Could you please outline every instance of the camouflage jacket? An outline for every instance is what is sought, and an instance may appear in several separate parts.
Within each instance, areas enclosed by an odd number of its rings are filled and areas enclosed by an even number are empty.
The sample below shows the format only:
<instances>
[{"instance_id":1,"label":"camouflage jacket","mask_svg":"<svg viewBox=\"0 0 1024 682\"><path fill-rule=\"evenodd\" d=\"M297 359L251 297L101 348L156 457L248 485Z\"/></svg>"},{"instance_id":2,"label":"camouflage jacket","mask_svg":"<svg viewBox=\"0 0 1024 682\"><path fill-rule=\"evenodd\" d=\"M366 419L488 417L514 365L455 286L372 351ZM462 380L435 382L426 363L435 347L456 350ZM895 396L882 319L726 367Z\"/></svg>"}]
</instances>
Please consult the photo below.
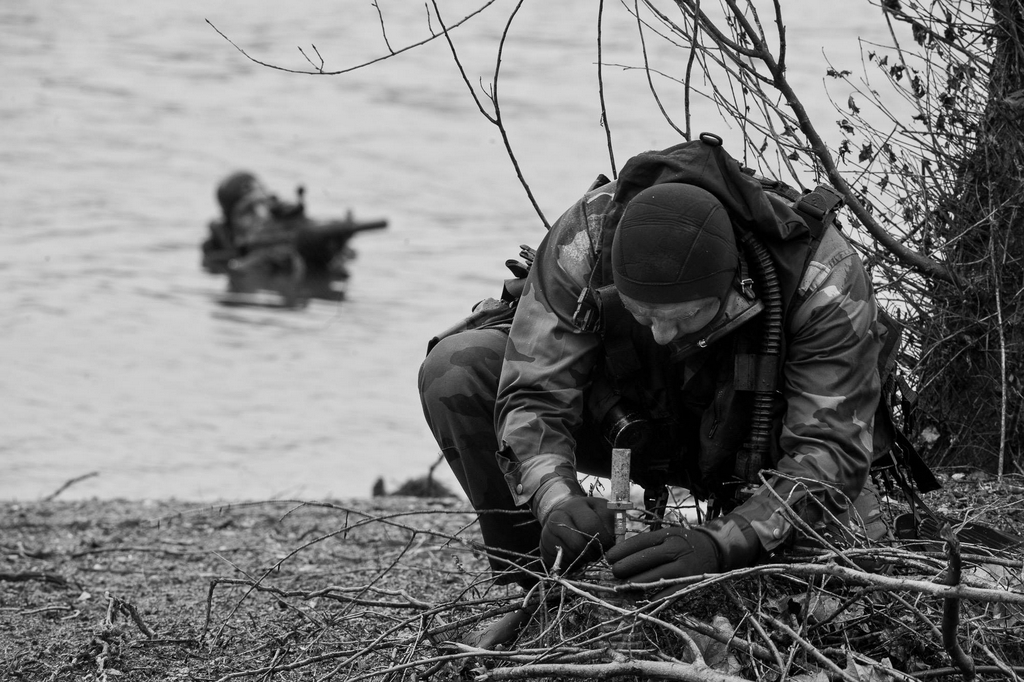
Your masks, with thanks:
<instances>
[{"instance_id":1,"label":"camouflage jacket","mask_svg":"<svg viewBox=\"0 0 1024 682\"><path fill-rule=\"evenodd\" d=\"M790 536L794 528L779 499L796 509L811 508L841 514L866 483L872 455L872 433L880 386L876 365L880 344L877 311L870 281L855 250L833 226L826 230L797 287L794 307L786 317L784 358L779 389L785 406L776 447L779 456L764 486L733 511L749 522L766 550L773 550ZM602 339L597 333L580 331L572 321L577 302L599 260L602 226L615 190L613 183L592 190L560 217L542 241L512 324L498 391L496 426L500 447L498 459L517 505L529 505L542 522L555 503L580 492L576 477L573 432L582 423L585 395L602 353ZM801 505L809 494L821 505Z\"/></svg>"}]
</instances>

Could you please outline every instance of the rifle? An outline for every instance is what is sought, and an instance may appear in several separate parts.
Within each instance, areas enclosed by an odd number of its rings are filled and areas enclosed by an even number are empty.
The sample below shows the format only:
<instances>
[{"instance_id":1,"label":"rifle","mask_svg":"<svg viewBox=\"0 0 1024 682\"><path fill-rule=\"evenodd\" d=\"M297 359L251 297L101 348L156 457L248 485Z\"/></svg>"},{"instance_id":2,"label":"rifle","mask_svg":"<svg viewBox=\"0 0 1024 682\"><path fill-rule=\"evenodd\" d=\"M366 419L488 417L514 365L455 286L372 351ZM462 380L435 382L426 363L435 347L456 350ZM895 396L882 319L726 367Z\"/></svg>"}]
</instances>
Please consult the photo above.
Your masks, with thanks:
<instances>
[{"instance_id":1,"label":"rifle","mask_svg":"<svg viewBox=\"0 0 1024 682\"><path fill-rule=\"evenodd\" d=\"M303 216L296 219L278 221L278 229L270 230L247 241L244 246L249 249L253 249L286 244L292 244L298 247L316 242L325 242L331 240L347 240L356 233L366 231L387 228L388 220L356 221L349 216L342 220L316 221Z\"/></svg>"}]
</instances>

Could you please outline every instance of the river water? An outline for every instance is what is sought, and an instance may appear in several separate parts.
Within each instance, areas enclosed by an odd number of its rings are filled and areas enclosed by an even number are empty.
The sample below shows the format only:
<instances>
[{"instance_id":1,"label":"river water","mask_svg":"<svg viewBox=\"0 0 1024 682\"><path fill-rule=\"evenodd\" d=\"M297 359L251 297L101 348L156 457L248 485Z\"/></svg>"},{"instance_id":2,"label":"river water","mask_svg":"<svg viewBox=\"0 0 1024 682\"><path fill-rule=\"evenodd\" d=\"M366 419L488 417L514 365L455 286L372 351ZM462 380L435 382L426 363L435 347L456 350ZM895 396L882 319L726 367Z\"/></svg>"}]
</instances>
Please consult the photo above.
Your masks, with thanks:
<instances>
[{"instance_id":1,"label":"river water","mask_svg":"<svg viewBox=\"0 0 1024 682\"><path fill-rule=\"evenodd\" d=\"M519 243L538 243L544 231L505 153L499 133L478 111L442 39L350 73L334 76L299 75L253 63L231 43L267 64L306 71L322 58L324 71L342 70L430 36L424 4L383 2L358 2L241 0L129 2L35 0L0 5L0 312L0 499L34 499L53 492L69 479L95 473L61 493L63 497L212 500L365 496L378 476L392 486L425 473L437 456L416 394L416 374L428 337L464 316L475 301L499 293L504 259L516 256ZM595 2L570 0L558 3L527 2L511 27L498 86L502 115L524 175L549 221L554 219L602 172L612 175L597 93ZM212 191L220 178L238 168L251 169L285 199L302 183L312 217L388 218L389 229L355 237L357 255L345 302L315 302L301 311L223 307L216 301L226 282L199 269L198 245L217 209ZM818 0L784 1L790 32L790 76L828 128L836 117L823 93L824 49L842 64L857 65L857 38L881 27L866 1L840 31L828 4ZM680 141L658 112L642 71L606 68L603 77L617 166L633 153ZM468 76L476 85L490 83L497 43L513 3L499 2L452 33ZM634 20L619 3L606 3L604 58L607 63L642 65ZM680 74L685 53L648 35L648 48L664 69ZM697 105L694 127L734 135L707 105ZM447 24L469 14L475 3L453 0L440 4ZM663 82L663 101L678 112L683 100ZM441 480L456 486L442 464Z\"/></svg>"}]
</instances>

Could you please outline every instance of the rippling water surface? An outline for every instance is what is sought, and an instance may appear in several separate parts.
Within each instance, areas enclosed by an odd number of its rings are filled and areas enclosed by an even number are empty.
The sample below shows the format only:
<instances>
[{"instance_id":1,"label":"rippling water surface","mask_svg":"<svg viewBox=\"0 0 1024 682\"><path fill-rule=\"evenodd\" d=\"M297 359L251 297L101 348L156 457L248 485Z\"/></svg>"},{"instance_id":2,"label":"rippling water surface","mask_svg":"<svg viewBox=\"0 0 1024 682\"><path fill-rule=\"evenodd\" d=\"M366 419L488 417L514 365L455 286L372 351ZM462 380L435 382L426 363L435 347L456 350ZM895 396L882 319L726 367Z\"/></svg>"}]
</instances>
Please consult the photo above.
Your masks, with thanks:
<instances>
[{"instance_id":1,"label":"rippling water surface","mask_svg":"<svg viewBox=\"0 0 1024 682\"><path fill-rule=\"evenodd\" d=\"M442 40L342 76L295 75L252 63L217 31L262 62L306 71L322 57L327 72L358 64L429 36L424 5L379 2L384 30L371 3L249 0L124 3L41 0L0 6L0 312L0 498L35 498L51 493L69 478L97 472L63 494L69 497L174 497L197 500L365 495L378 475L393 485L426 471L437 455L418 403L414 380L427 338L464 315L472 302L499 292L504 260L544 233L493 127L479 114ZM511 28L499 82L501 109L522 169L549 221L555 219L609 163L596 88L596 2L527 3ZM358 236L347 301L315 303L302 311L226 308L215 302L226 283L198 268L198 244L216 209L212 191L220 177L237 168L250 168L287 199L301 183L313 217L388 218L388 230ZM617 165L636 152L679 141L659 115L642 72L608 68L604 79ZM856 26L837 31L819 0L790 1L792 78L812 92L821 91L822 49L854 64ZM496 45L512 4L500 2L452 34L473 83L490 82ZM618 3L606 3L605 62L640 65L634 22ZM647 41L664 68L679 72L684 55L671 45ZM709 109L697 109L695 126L730 134ZM441 5L449 24L468 14L473 3L449 2ZM834 117L821 95L811 101L830 123ZM679 108L682 99L665 91L667 106Z\"/></svg>"}]
</instances>

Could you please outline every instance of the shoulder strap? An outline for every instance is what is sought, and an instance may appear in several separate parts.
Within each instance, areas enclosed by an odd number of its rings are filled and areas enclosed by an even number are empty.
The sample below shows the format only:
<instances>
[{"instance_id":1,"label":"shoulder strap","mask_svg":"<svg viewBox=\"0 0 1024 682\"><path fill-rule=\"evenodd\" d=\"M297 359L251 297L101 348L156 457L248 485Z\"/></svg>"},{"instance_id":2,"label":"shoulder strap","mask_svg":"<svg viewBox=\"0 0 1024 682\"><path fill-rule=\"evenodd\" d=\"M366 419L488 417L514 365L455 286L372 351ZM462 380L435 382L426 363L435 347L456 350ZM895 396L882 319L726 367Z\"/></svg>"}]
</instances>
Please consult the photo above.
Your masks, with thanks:
<instances>
[{"instance_id":1,"label":"shoulder strap","mask_svg":"<svg viewBox=\"0 0 1024 682\"><path fill-rule=\"evenodd\" d=\"M901 348L902 327L883 307L878 306L878 319L884 330L883 343L879 356L878 369L882 386L879 404L875 417L875 460L872 464L872 471L885 471L890 469L896 472L898 481L906 494L912 499L914 495L900 469L905 470L909 478L921 493L938 490L941 486L904 431L914 429L913 421L918 396L897 370L897 361ZM897 423L894 417L897 407L902 418L902 425Z\"/></svg>"},{"instance_id":2,"label":"shoulder strap","mask_svg":"<svg viewBox=\"0 0 1024 682\"><path fill-rule=\"evenodd\" d=\"M818 185L814 190L803 195L796 203L795 207L805 220L813 235L819 240L827 227L834 222L836 214L845 202L844 197L828 185Z\"/></svg>"}]
</instances>

